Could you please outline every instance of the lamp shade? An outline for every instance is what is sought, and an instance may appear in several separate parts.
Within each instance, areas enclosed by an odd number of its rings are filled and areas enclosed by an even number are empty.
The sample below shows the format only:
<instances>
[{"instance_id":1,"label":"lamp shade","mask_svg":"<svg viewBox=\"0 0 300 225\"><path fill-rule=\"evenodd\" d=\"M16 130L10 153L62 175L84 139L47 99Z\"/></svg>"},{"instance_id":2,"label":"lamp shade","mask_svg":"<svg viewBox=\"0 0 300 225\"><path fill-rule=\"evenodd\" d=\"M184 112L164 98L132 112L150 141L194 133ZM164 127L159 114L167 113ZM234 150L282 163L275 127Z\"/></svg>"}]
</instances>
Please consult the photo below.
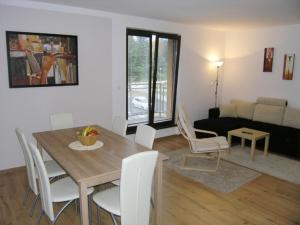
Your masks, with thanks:
<instances>
[{"instance_id":1,"label":"lamp shade","mask_svg":"<svg viewBox=\"0 0 300 225\"><path fill-rule=\"evenodd\" d=\"M218 61L214 62L214 63L216 67L221 67L222 66L224 62L222 61Z\"/></svg>"}]
</instances>

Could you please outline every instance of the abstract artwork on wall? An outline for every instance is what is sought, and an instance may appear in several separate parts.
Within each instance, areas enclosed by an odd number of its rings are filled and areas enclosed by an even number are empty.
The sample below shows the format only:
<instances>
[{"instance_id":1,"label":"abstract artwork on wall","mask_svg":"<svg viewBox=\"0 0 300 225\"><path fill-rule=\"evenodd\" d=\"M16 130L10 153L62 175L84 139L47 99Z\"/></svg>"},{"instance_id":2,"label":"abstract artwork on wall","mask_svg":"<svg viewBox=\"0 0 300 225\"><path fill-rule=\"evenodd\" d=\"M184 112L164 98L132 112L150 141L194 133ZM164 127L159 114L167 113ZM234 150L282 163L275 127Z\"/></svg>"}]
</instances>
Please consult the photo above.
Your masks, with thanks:
<instances>
[{"instance_id":1,"label":"abstract artwork on wall","mask_svg":"<svg viewBox=\"0 0 300 225\"><path fill-rule=\"evenodd\" d=\"M264 57L263 72L272 72L273 60L274 52L274 48L265 48L264 53Z\"/></svg>"},{"instance_id":2,"label":"abstract artwork on wall","mask_svg":"<svg viewBox=\"0 0 300 225\"><path fill-rule=\"evenodd\" d=\"M9 88L31 87L52 86L57 86L78 85L78 59L77 36L40 33L34 33L10 31L6 31L7 51L9 82Z\"/></svg>"},{"instance_id":3,"label":"abstract artwork on wall","mask_svg":"<svg viewBox=\"0 0 300 225\"><path fill-rule=\"evenodd\" d=\"M293 74L294 64L295 54L285 54L284 57L284 61L283 76L283 80L293 80Z\"/></svg>"}]
</instances>

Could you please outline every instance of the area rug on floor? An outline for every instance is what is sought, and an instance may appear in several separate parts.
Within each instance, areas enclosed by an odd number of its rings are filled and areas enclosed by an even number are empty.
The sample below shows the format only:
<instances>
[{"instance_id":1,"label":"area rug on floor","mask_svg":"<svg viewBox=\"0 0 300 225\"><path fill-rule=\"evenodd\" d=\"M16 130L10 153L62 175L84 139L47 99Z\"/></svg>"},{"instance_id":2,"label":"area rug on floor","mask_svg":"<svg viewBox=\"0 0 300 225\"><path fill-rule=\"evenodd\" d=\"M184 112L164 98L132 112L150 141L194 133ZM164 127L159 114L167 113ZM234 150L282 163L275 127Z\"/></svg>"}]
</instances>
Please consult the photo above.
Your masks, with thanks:
<instances>
[{"instance_id":1,"label":"area rug on floor","mask_svg":"<svg viewBox=\"0 0 300 225\"><path fill-rule=\"evenodd\" d=\"M295 160L274 154L268 154L268 156L264 156L262 151L256 150L255 153L255 160L253 161L250 160L250 148L246 146L243 150L240 146L232 146L230 154L226 154L222 157L226 160L255 170L287 181L300 185L300 161Z\"/></svg>"},{"instance_id":2,"label":"area rug on floor","mask_svg":"<svg viewBox=\"0 0 300 225\"><path fill-rule=\"evenodd\" d=\"M169 158L165 163L166 166L176 171L180 174L211 188L219 192L229 193L235 190L241 186L254 179L261 175L260 173L242 166L227 161L221 160L219 168L216 172L204 172L192 170L186 170L181 168L183 155L184 153L188 153L190 151L187 149L179 149L181 150L172 151L165 153ZM216 165L216 160L204 159L201 158L193 159L192 158L187 161L187 165L197 167L201 166L201 168L212 168Z\"/></svg>"}]
</instances>

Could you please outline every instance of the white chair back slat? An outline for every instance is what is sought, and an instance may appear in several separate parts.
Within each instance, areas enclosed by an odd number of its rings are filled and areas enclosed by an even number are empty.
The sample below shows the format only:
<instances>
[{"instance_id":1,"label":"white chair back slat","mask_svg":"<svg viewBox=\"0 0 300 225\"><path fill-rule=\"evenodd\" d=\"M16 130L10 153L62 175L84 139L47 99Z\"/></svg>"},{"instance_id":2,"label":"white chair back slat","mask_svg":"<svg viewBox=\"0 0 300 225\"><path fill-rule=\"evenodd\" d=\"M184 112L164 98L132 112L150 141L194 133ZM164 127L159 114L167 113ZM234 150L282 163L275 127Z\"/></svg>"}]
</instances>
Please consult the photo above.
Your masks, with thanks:
<instances>
[{"instance_id":1,"label":"white chair back slat","mask_svg":"<svg viewBox=\"0 0 300 225\"><path fill-rule=\"evenodd\" d=\"M153 128L147 125L139 125L138 127L137 125L137 129L135 137L135 142L146 147L150 149L152 149L155 136L156 132L157 131Z\"/></svg>"},{"instance_id":2,"label":"white chair back slat","mask_svg":"<svg viewBox=\"0 0 300 225\"><path fill-rule=\"evenodd\" d=\"M136 154L126 158L122 162L122 168L120 190L121 224L124 225L149 225L150 211L150 207L151 191L153 175L156 163L158 156L158 151L149 151Z\"/></svg>"},{"instance_id":3,"label":"white chair back slat","mask_svg":"<svg viewBox=\"0 0 300 225\"><path fill-rule=\"evenodd\" d=\"M178 109L178 123L180 132L186 137L189 142L191 149L192 150L196 148L195 143L190 139L196 139L196 137L195 132L194 132L190 122L187 115L186 114L182 106L181 105Z\"/></svg>"},{"instance_id":4,"label":"white chair back slat","mask_svg":"<svg viewBox=\"0 0 300 225\"><path fill-rule=\"evenodd\" d=\"M114 118L113 122L112 131L115 133L120 135L121 136L126 137L126 131L128 123L126 119L120 116L118 116Z\"/></svg>"},{"instance_id":5,"label":"white chair back slat","mask_svg":"<svg viewBox=\"0 0 300 225\"><path fill-rule=\"evenodd\" d=\"M63 129L70 128L74 127L73 121L73 117L72 113L58 113L50 115L50 121L52 130Z\"/></svg>"},{"instance_id":6,"label":"white chair back slat","mask_svg":"<svg viewBox=\"0 0 300 225\"><path fill-rule=\"evenodd\" d=\"M53 209L53 204L51 198L51 194L50 183L45 166L40 153L36 146L32 143L29 143L29 147L31 151L37 169L39 185L42 207L44 212L49 218L52 222L55 219Z\"/></svg>"},{"instance_id":7,"label":"white chair back slat","mask_svg":"<svg viewBox=\"0 0 300 225\"><path fill-rule=\"evenodd\" d=\"M15 131L22 150L25 162L26 169L27 173L28 183L30 188L36 196L37 194L38 196L38 189L37 185L35 168L33 159L25 136L22 130L18 128L16 128Z\"/></svg>"}]
</instances>

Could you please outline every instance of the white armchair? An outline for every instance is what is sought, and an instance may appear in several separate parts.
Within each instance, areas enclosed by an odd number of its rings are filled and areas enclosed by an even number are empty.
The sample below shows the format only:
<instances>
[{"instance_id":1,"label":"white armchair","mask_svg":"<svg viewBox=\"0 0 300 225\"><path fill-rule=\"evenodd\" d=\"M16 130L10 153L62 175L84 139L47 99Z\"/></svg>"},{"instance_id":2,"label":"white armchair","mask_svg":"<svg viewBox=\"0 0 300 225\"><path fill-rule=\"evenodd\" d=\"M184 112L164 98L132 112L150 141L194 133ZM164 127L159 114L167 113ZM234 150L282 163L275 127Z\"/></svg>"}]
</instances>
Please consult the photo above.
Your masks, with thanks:
<instances>
[{"instance_id":1,"label":"white armchair","mask_svg":"<svg viewBox=\"0 0 300 225\"><path fill-rule=\"evenodd\" d=\"M183 160L183 168L186 169L204 171L210 171L214 172L218 169L220 160L221 152L229 148L228 142L227 142L226 138L222 136L218 136L217 133L211 131L195 129L192 127L190 122L183 108L184 107L179 107L178 114L177 125L180 132L184 138L188 140L190 150L192 154L185 154ZM203 169L192 167L186 166L187 158L193 158L191 157L210 158L217 158L217 164L215 169ZM196 132L205 133L214 135L214 137L197 139L195 133Z\"/></svg>"}]
</instances>

